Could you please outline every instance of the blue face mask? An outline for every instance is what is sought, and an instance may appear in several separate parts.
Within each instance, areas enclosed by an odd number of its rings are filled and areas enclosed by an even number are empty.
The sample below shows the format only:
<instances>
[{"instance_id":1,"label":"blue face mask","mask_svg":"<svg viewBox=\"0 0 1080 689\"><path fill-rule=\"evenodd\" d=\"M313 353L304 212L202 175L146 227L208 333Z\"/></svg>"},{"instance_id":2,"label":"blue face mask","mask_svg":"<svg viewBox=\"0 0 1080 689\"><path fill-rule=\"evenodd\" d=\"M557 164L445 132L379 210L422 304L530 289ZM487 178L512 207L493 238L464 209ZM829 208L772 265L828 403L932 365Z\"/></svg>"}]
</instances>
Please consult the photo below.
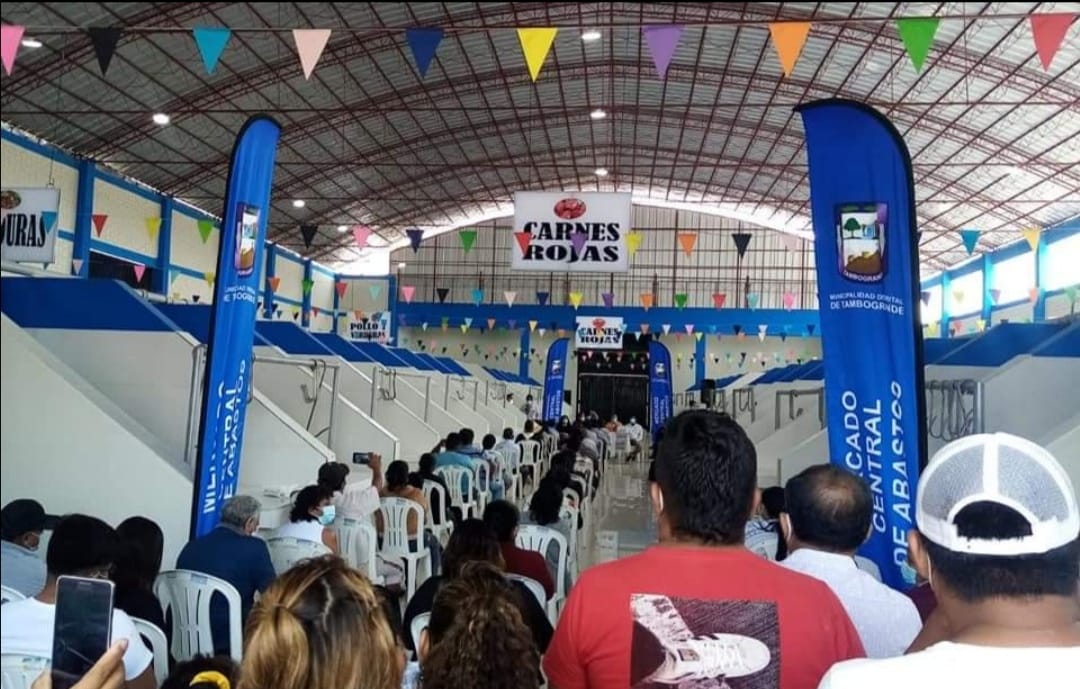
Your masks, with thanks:
<instances>
[{"instance_id":1,"label":"blue face mask","mask_svg":"<svg viewBox=\"0 0 1080 689\"><path fill-rule=\"evenodd\" d=\"M319 519L320 524L327 526L334 522L336 515L336 506L332 505L325 505Z\"/></svg>"},{"instance_id":2,"label":"blue face mask","mask_svg":"<svg viewBox=\"0 0 1080 689\"><path fill-rule=\"evenodd\" d=\"M916 584L917 580L917 571L906 562L900 563L901 574L904 582L910 585Z\"/></svg>"}]
</instances>

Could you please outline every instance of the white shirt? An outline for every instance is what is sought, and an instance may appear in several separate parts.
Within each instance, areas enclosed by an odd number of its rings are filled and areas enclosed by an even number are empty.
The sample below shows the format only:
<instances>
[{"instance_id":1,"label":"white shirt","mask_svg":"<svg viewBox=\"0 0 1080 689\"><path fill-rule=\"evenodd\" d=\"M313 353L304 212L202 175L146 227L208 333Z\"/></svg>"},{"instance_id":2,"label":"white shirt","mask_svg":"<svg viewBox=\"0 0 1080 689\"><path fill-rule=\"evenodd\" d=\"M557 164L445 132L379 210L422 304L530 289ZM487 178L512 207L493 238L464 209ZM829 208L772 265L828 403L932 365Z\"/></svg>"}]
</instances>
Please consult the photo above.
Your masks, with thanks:
<instances>
[{"instance_id":1,"label":"white shirt","mask_svg":"<svg viewBox=\"0 0 1080 689\"><path fill-rule=\"evenodd\" d=\"M41 592L45 585L47 576L46 564L35 552L11 542L7 541L0 541L0 577L4 586L14 589L27 597L34 596Z\"/></svg>"},{"instance_id":2,"label":"white shirt","mask_svg":"<svg viewBox=\"0 0 1080 689\"><path fill-rule=\"evenodd\" d=\"M795 551L779 564L789 569L804 573L826 583L839 599L859 634L868 658L888 658L902 655L922 628L922 621L914 604L909 598L874 579L872 575L858 568L852 557L805 548Z\"/></svg>"},{"instance_id":3,"label":"white shirt","mask_svg":"<svg viewBox=\"0 0 1080 689\"><path fill-rule=\"evenodd\" d=\"M635 422L627 425L627 427L631 440L641 443L644 435L644 428Z\"/></svg>"},{"instance_id":4,"label":"white shirt","mask_svg":"<svg viewBox=\"0 0 1080 689\"><path fill-rule=\"evenodd\" d=\"M55 612L55 605L41 602L33 598L10 602L0 606L0 653L51 658L53 649L53 639ZM125 678L130 681L140 676L150 665L153 659L152 653L147 649L128 615L119 609L114 609L110 644L121 638L128 638L129 644L123 658Z\"/></svg>"},{"instance_id":5,"label":"white shirt","mask_svg":"<svg viewBox=\"0 0 1080 689\"><path fill-rule=\"evenodd\" d=\"M1062 648L1005 648L941 642L921 652L894 658L879 660L860 659L843 662L833 666L817 689L950 689L964 687L975 689L1046 689L1073 686L1080 671L1080 647Z\"/></svg>"},{"instance_id":6,"label":"white shirt","mask_svg":"<svg viewBox=\"0 0 1080 689\"><path fill-rule=\"evenodd\" d=\"M319 521L303 521L301 522L289 522L282 525L276 529L272 537L275 538L293 538L323 544L323 532L325 527Z\"/></svg>"}]
</instances>

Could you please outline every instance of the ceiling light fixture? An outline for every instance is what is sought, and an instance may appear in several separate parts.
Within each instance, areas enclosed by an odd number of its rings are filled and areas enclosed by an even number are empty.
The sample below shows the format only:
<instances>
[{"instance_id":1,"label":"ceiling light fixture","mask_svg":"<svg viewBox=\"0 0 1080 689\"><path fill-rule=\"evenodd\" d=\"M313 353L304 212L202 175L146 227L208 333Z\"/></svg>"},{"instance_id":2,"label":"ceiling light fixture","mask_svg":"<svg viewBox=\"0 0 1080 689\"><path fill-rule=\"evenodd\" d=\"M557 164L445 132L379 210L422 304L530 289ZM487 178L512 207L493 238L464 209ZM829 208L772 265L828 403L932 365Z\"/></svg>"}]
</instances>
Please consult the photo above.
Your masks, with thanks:
<instances>
[{"instance_id":1,"label":"ceiling light fixture","mask_svg":"<svg viewBox=\"0 0 1080 689\"><path fill-rule=\"evenodd\" d=\"M609 173L608 169L601 167L594 169L594 174L599 177L606 177Z\"/></svg>"},{"instance_id":2,"label":"ceiling light fixture","mask_svg":"<svg viewBox=\"0 0 1080 689\"><path fill-rule=\"evenodd\" d=\"M159 112L152 115L152 121L156 124L160 126L164 126L169 124L171 120L170 116L168 114Z\"/></svg>"},{"instance_id":3,"label":"ceiling light fixture","mask_svg":"<svg viewBox=\"0 0 1080 689\"><path fill-rule=\"evenodd\" d=\"M590 117L594 120L598 120L603 119L607 117L606 111L600 108L597 108L590 112Z\"/></svg>"},{"instance_id":4,"label":"ceiling light fixture","mask_svg":"<svg viewBox=\"0 0 1080 689\"><path fill-rule=\"evenodd\" d=\"M338 225L336 230L340 233L344 233L348 231L348 226L346 225Z\"/></svg>"},{"instance_id":5,"label":"ceiling light fixture","mask_svg":"<svg viewBox=\"0 0 1080 689\"><path fill-rule=\"evenodd\" d=\"M293 207L298 209L306 207L306 202L302 199L296 199L291 202Z\"/></svg>"},{"instance_id":6,"label":"ceiling light fixture","mask_svg":"<svg viewBox=\"0 0 1080 689\"><path fill-rule=\"evenodd\" d=\"M39 40L31 37L26 37L21 40L21 45L26 48L35 49L43 47L43 43Z\"/></svg>"},{"instance_id":7,"label":"ceiling light fixture","mask_svg":"<svg viewBox=\"0 0 1080 689\"><path fill-rule=\"evenodd\" d=\"M589 30L581 33L581 40L584 42L593 42L599 40L602 36L599 30Z\"/></svg>"},{"instance_id":8,"label":"ceiling light fixture","mask_svg":"<svg viewBox=\"0 0 1080 689\"><path fill-rule=\"evenodd\" d=\"M401 262L397 264L397 268L400 270L405 269L407 265L405 262Z\"/></svg>"}]
</instances>

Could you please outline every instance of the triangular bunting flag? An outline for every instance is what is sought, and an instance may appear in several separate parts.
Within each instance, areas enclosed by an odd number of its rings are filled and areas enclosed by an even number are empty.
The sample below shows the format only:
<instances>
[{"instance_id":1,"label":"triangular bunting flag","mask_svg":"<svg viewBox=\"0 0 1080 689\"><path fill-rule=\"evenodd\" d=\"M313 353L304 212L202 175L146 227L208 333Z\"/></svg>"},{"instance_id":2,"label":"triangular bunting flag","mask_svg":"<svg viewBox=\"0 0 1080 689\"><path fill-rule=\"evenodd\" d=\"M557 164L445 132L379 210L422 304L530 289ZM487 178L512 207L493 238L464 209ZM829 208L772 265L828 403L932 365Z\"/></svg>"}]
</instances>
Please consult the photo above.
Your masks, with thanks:
<instances>
[{"instance_id":1,"label":"triangular bunting flag","mask_svg":"<svg viewBox=\"0 0 1080 689\"><path fill-rule=\"evenodd\" d=\"M514 232L515 238L521 251L523 256L527 255L532 238L532 234L527 231Z\"/></svg>"},{"instance_id":2,"label":"triangular bunting flag","mask_svg":"<svg viewBox=\"0 0 1080 689\"><path fill-rule=\"evenodd\" d=\"M776 22L768 24L771 37L785 76L790 76L805 44L811 26L811 22Z\"/></svg>"},{"instance_id":3,"label":"triangular bunting flag","mask_svg":"<svg viewBox=\"0 0 1080 689\"><path fill-rule=\"evenodd\" d=\"M786 310L791 310L794 305L796 297L794 293L788 292L784 292L782 295L782 301L783 305Z\"/></svg>"},{"instance_id":4,"label":"triangular bunting flag","mask_svg":"<svg viewBox=\"0 0 1080 689\"><path fill-rule=\"evenodd\" d=\"M677 25L650 25L642 27L642 34L660 80L665 80L668 68L679 43L684 27Z\"/></svg>"},{"instance_id":5,"label":"triangular bunting flag","mask_svg":"<svg viewBox=\"0 0 1080 689\"><path fill-rule=\"evenodd\" d=\"M368 239L372 232L371 228L365 225L357 225L352 227L352 233L356 244L358 248L365 248L368 243Z\"/></svg>"},{"instance_id":6,"label":"triangular bunting flag","mask_svg":"<svg viewBox=\"0 0 1080 689\"><path fill-rule=\"evenodd\" d=\"M193 294L191 298L194 303L199 303L200 299L200 295L196 294Z\"/></svg>"},{"instance_id":7,"label":"triangular bunting flag","mask_svg":"<svg viewBox=\"0 0 1080 689\"><path fill-rule=\"evenodd\" d=\"M223 27L197 27L192 30L195 41L206 70L207 74L213 74L220 58L231 36L231 30Z\"/></svg>"},{"instance_id":8,"label":"triangular bunting flag","mask_svg":"<svg viewBox=\"0 0 1080 689\"><path fill-rule=\"evenodd\" d=\"M268 276L267 279L268 284L272 293L276 293L280 285L281 279L279 276Z\"/></svg>"},{"instance_id":9,"label":"triangular bunting flag","mask_svg":"<svg viewBox=\"0 0 1080 689\"><path fill-rule=\"evenodd\" d=\"M959 304L963 302L965 295L965 291L961 288L953 288L952 293L953 298L954 302Z\"/></svg>"},{"instance_id":10,"label":"triangular bunting flag","mask_svg":"<svg viewBox=\"0 0 1080 689\"><path fill-rule=\"evenodd\" d=\"M317 318L318 317L320 313L320 309L316 306L312 306L311 312L313 316Z\"/></svg>"},{"instance_id":11,"label":"triangular bunting flag","mask_svg":"<svg viewBox=\"0 0 1080 689\"><path fill-rule=\"evenodd\" d=\"M758 332L759 340L763 342L766 339L768 326L765 324L760 324L758 327Z\"/></svg>"},{"instance_id":12,"label":"triangular bunting flag","mask_svg":"<svg viewBox=\"0 0 1080 689\"><path fill-rule=\"evenodd\" d=\"M512 307L516 299L517 294L516 291L504 291L504 298L508 306L508 307Z\"/></svg>"},{"instance_id":13,"label":"triangular bunting flag","mask_svg":"<svg viewBox=\"0 0 1080 689\"><path fill-rule=\"evenodd\" d=\"M922 291L920 297L922 302L924 306L928 306L931 296L931 292L927 291Z\"/></svg>"},{"instance_id":14,"label":"triangular bunting flag","mask_svg":"<svg viewBox=\"0 0 1080 689\"><path fill-rule=\"evenodd\" d=\"M1073 13L1048 13L1046 14L1033 14L1028 16L1037 53L1044 70L1049 71L1051 64L1077 14Z\"/></svg>"},{"instance_id":15,"label":"triangular bunting flag","mask_svg":"<svg viewBox=\"0 0 1080 689\"><path fill-rule=\"evenodd\" d=\"M348 288L348 283L344 281L339 281L335 283L335 291L339 299L343 299L345 295Z\"/></svg>"},{"instance_id":16,"label":"triangular bunting flag","mask_svg":"<svg viewBox=\"0 0 1080 689\"><path fill-rule=\"evenodd\" d=\"M449 294L449 288L437 288L436 292L439 303L444 303Z\"/></svg>"},{"instance_id":17,"label":"triangular bunting flag","mask_svg":"<svg viewBox=\"0 0 1080 689\"><path fill-rule=\"evenodd\" d=\"M974 251L980 238L980 230L976 229L963 229L959 231L964 246L968 255L971 255Z\"/></svg>"},{"instance_id":18,"label":"triangular bunting flag","mask_svg":"<svg viewBox=\"0 0 1080 689\"><path fill-rule=\"evenodd\" d=\"M540 328L536 331L538 332L540 337L542 338L544 337L546 333L546 329L542 328Z\"/></svg>"},{"instance_id":19,"label":"triangular bunting flag","mask_svg":"<svg viewBox=\"0 0 1080 689\"><path fill-rule=\"evenodd\" d=\"M532 332L536 330L538 324L538 320L529 320L528 323L530 332Z\"/></svg>"},{"instance_id":20,"label":"triangular bunting flag","mask_svg":"<svg viewBox=\"0 0 1080 689\"><path fill-rule=\"evenodd\" d=\"M651 293L641 293L639 297L642 307L646 310L650 309L654 303L654 295Z\"/></svg>"},{"instance_id":21,"label":"triangular bunting flag","mask_svg":"<svg viewBox=\"0 0 1080 689\"><path fill-rule=\"evenodd\" d=\"M701 341L704 335L704 333L700 331L694 333L695 340L699 342Z\"/></svg>"},{"instance_id":22,"label":"triangular bunting flag","mask_svg":"<svg viewBox=\"0 0 1080 689\"><path fill-rule=\"evenodd\" d=\"M477 235L477 230L473 229L468 229L464 230L461 230L458 234L463 251L467 254L470 252L475 242Z\"/></svg>"},{"instance_id":23,"label":"triangular bunting flag","mask_svg":"<svg viewBox=\"0 0 1080 689\"><path fill-rule=\"evenodd\" d=\"M146 217L144 222L148 237L155 242L159 234L160 228L162 221L161 217Z\"/></svg>"},{"instance_id":24,"label":"triangular bunting flag","mask_svg":"<svg viewBox=\"0 0 1080 689\"><path fill-rule=\"evenodd\" d=\"M521 28L516 30L532 82L536 81L557 34L558 28Z\"/></svg>"},{"instance_id":25,"label":"triangular bunting flag","mask_svg":"<svg viewBox=\"0 0 1080 689\"><path fill-rule=\"evenodd\" d=\"M305 79L309 79L319 60L332 33L330 29L294 29L292 33L298 56L300 60Z\"/></svg>"},{"instance_id":26,"label":"triangular bunting flag","mask_svg":"<svg viewBox=\"0 0 1080 689\"><path fill-rule=\"evenodd\" d=\"M213 272L204 272L204 279L211 288L214 284L216 276Z\"/></svg>"},{"instance_id":27,"label":"triangular bunting flag","mask_svg":"<svg viewBox=\"0 0 1080 689\"><path fill-rule=\"evenodd\" d=\"M723 308L726 300L726 293L713 293L712 298L714 303L714 307L718 309Z\"/></svg>"},{"instance_id":28,"label":"triangular bunting flag","mask_svg":"<svg viewBox=\"0 0 1080 689\"><path fill-rule=\"evenodd\" d=\"M662 330L664 335L668 335L669 334L671 329L671 325L669 324L662 324Z\"/></svg>"},{"instance_id":29,"label":"triangular bunting flag","mask_svg":"<svg viewBox=\"0 0 1080 689\"><path fill-rule=\"evenodd\" d=\"M133 264L132 266L135 279L136 283L141 282L146 270L146 266L142 264Z\"/></svg>"},{"instance_id":30,"label":"triangular bunting flag","mask_svg":"<svg viewBox=\"0 0 1080 689\"><path fill-rule=\"evenodd\" d=\"M105 227L108 217L106 214L93 214L91 217L97 237L100 237Z\"/></svg>"},{"instance_id":31,"label":"triangular bunting flag","mask_svg":"<svg viewBox=\"0 0 1080 689\"><path fill-rule=\"evenodd\" d=\"M588 232L580 231L571 234L571 242L574 253L580 255L588 239Z\"/></svg>"},{"instance_id":32,"label":"triangular bunting flag","mask_svg":"<svg viewBox=\"0 0 1080 689\"><path fill-rule=\"evenodd\" d=\"M1077 302L1078 296L1080 293L1080 286L1072 285L1064 289L1064 293L1070 304L1073 305Z\"/></svg>"},{"instance_id":33,"label":"triangular bunting flag","mask_svg":"<svg viewBox=\"0 0 1080 689\"><path fill-rule=\"evenodd\" d=\"M368 286L369 294L372 300L378 299L382 292L382 284L375 283Z\"/></svg>"},{"instance_id":34,"label":"triangular bunting flag","mask_svg":"<svg viewBox=\"0 0 1080 689\"><path fill-rule=\"evenodd\" d=\"M86 30L92 43L102 76L106 75L121 35L121 29L114 27L91 27Z\"/></svg>"},{"instance_id":35,"label":"triangular bunting flag","mask_svg":"<svg viewBox=\"0 0 1080 689\"><path fill-rule=\"evenodd\" d=\"M752 235L745 232L738 232L731 235L737 250L739 259L743 258L747 250Z\"/></svg>"},{"instance_id":36,"label":"triangular bunting flag","mask_svg":"<svg viewBox=\"0 0 1080 689\"><path fill-rule=\"evenodd\" d=\"M649 334L650 328L650 324L646 323L640 323L639 328L640 334L645 335Z\"/></svg>"},{"instance_id":37,"label":"triangular bunting flag","mask_svg":"<svg viewBox=\"0 0 1080 689\"><path fill-rule=\"evenodd\" d=\"M980 318L976 320L975 327L976 332L983 332L986 328L986 321Z\"/></svg>"},{"instance_id":38,"label":"triangular bunting flag","mask_svg":"<svg viewBox=\"0 0 1080 689\"><path fill-rule=\"evenodd\" d=\"M429 326L428 322L424 321L421 325L422 331L426 332ZM433 350L436 345L434 341L431 344Z\"/></svg>"},{"instance_id":39,"label":"triangular bunting flag","mask_svg":"<svg viewBox=\"0 0 1080 689\"><path fill-rule=\"evenodd\" d=\"M300 230L305 247L310 249L312 245L313 240L317 233L318 229L318 225L301 225Z\"/></svg>"},{"instance_id":40,"label":"triangular bunting flag","mask_svg":"<svg viewBox=\"0 0 1080 689\"><path fill-rule=\"evenodd\" d=\"M583 298L583 292L570 292L569 296L570 302L574 309L577 310L580 306L582 302Z\"/></svg>"},{"instance_id":41,"label":"triangular bunting flag","mask_svg":"<svg viewBox=\"0 0 1080 689\"><path fill-rule=\"evenodd\" d=\"M474 304L478 306L482 303L484 294L482 289L477 288L472 290L472 300Z\"/></svg>"},{"instance_id":42,"label":"triangular bunting flag","mask_svg":"<svg viewBox=\"0 0 1080 689\"><path fill-rule=\"evenodd\" d=\"M755 292L749 292L746 296L746 301L749 308L753 309L757 308L759 301L759 294Z\"/></svg>"},{"instance_id":43,"label":"triangular bunting flag","mask_svg":"<svg viewBox=\"0 0 1080 689\"><path fill-rule=\"evenodd\" d=\"M308 278L302 279L302 291L304 295L308 295L311 293L314 283L313 279Z\"/></svg>"},{"instance_id":44,"label":"triangular bunting flag","mask_svg":"<svg viewBox=\"0 0 1080 689\"><path fill-rule=\"evenodd\" d=\"M25 31L25 27L21 25L4 24L0 26L0 56L5 74L10 76Z\"/></svg>"},{"instance_id":45,"label":"triangular bunting flag","mask_svg":"<svg viewBox=\"0 0 1080 689\"><path fill-rule=\"evenodd\" d=\"M601 295L605 308L612 308L615 295L612 293L602 293Z\"/></svg>"},{"instance_id":46,"label":"triangular bunting flag","mask_svg":"<svg viewBox=\"0 0 1080 689\"><path fill-rule=\"evenodd\" d=\"M808 335L813 336L815 329L815 324L807 324L806 328Z\"/></svg>"},{"instance_id":47,"label":"triangular bunting flag","mask_svg":"<svg viewBox=\"0 0 1080 689\"><path fill-rule=\"evenodd\" d=\"M679 309L685 308L689 296L685 293L675 293L674 296L674 300L675 306Z\"/></svg>"},{"instance_id":48,"label":"triangular bunting flag","mask_svg":"<svg viewBox=\"0 0 1080 689\"><path fill-rule=\"evenodd\" d=\"M694 325L692 324L686 324L685 326L685 330L688 335L693 334L694 332Z\"/></svg>"},{"instance_id":49,"label":"triangular bunting flag","mask_svg":"<svg viewBox=\"0 0 1080 689\"><path fill-rule=\"evenodd\" d=\"M487 326L489 331L494 330L496 323L496 319L494 318L488 318L487 321ZM493 349L492 352L493 354Z\"/></svg>"},{"instance_id":50,"label":"triangular bunting flag","mask_svg":"<svg viewBox=\"0 0 1080 689\"><path fill-rule=\"evenodd\" d=\"M436 28L407 28L405 32L407 42L413 55L414 60L421 79L425 77L439 45L444 37L444 29Z\"/></svg>"},{"instance_id":51,"label":"triangular bunting flag","mask_svg":"<svg viewBox=\"0 0 1080 689\"><path fill-rule=\"evenodd\" d=\"M903 44L914 66L917 73L921 72L940 22L939 18L933 17L919 17L917 18L903 18L896 21L897 30Z\"/></svg>"},{"instance_id":52,"label":"triangular bunting flag","mask_svg":"<svg viewBox=\"0 0 1080 689\"><path fill-rule=\"evenodd\" d=\"M742 332L742 326L738 324L736 324L732 326L733 333L737 336L741 334Z\"/></svg>"},{"instance_id":53,"label":"triangular bunting flag","mask_svg":"<svg viewBox=\"0 0 1080 689\"><path fill-rule=\"evenodd\" d=\"M422 242L424 233L423 229L412 228L414 229L407 229L406 231L411 247L414 252L414 254L418 252Z\"/></svg>"},{"instance_id":54,"label":"triangular bunting flag","mask_svg":"<svg viewBox=\"0 0 1080 689\"><path fill-rule=\"evenodd\" d=\"M687 257L691 256L695 247L697 238L697 232L679 232L677 239L684 253Z\"/></svg>"},{"instance_id":55,"label":"triangular bunting flag","mask_svg":"<svg viewBox=\"0 0 1080 689\"><path fill-rule=\"evenodd\" d=\"M415 292L415 286L407 285L403 285L401 288L401 294L406 303L411 303L413 299Z\"/></svg>"},{"instance_id":56,"label":"triangular bunting flag","mask_svg":"<svg viewBox=\"0 0 1080 689\"><path fill-rule=\"evenodd\" d=\"M635 255L639 248L642 240L642 234L635 230L631 230L626 236L627 247L630 258Z\"/></svg>"},{"instance_id":57,"label":"triangular bunting flag","mask_svg":"<svg viewBox=\"0 0 1080 689\"><path fill-rule=\"evenodd\" d=\"M1032 251L1036 251L1038 247L1041 235L1041 228L1030 228L1028 229L1022 230L1022 234Z\"/></svg>"},{"instance_id":58,"label":"triangular bunting flag","mask_svg":"<svg viewBox=\"0 0 1080 689\"><path fill-rule=\"evenodd\" d=\"M467 318L464 318L464 323L467 327L471 327L471 326L473 322L473 318L469 317L465 317ZM479 346L477 346L478 350Z\"/></svg>"},{"instance_id":59,"label":"triangular bunting flag","mask_svg":"<svg viewBox=\"0 0 1080 689\"><path fill-rule=\"evenodd\" d=\"M997 305L1000 298L1001 293L1001 289L989 289L988 293L992 305Z\"/></svg>"},{"instance_id":60,"label":"triangular bunting flag","mask_svg":"<svg viewBox=\"0 0 1080 689\"><path fill-rule=\"evenodd\" d=\"M208 219L201 219L197 221L197 226L200 237L203 244L207 242L214 228L213 221Z\"/></svg>"},{"instance_id":61,"label":"triangular bunting flag","mask_svg":"<svg viewBox=\"0 0 1080 689\"><path fill-rule=\"evenodd\" d=\"M545 306L548 302L550 296L549 292L543 291L536 292L536 297L537 301L540 306Z\"/></svg>"},{"instance_id":62,"label":"triangular bunting flag","mask_svg":"<svg viewBox=\"0 0 1080 689\"><path fill-rule=\"evenodd\" d=\"M41 215L44 232L47 234L53 230L58 217L58 213L53 211L43 211Z\"/></svg>"},{"instance_id":63,"label":"triangular bunting flag","mask_svg":"<svg viewBox=\"0 0 1080 689\"><path fill-rule=\"evenodd\" d=\"M1030 302L1033 303L1037 302L1041 294L1041 288L1037 287L1030 288L1028 293Z\"/></svg>"},{"instance_id":64,"label":"triangular bunting flag","mask_svg":"<svg viewBox=\"0 0 1080 689\"><path fill-rule=\"evenodd\" d=\"M78 258L72 260L72 268L75 275L80 275L83 264L84 263L82 259L76 259Z\"/></svg>"}]
</instances>

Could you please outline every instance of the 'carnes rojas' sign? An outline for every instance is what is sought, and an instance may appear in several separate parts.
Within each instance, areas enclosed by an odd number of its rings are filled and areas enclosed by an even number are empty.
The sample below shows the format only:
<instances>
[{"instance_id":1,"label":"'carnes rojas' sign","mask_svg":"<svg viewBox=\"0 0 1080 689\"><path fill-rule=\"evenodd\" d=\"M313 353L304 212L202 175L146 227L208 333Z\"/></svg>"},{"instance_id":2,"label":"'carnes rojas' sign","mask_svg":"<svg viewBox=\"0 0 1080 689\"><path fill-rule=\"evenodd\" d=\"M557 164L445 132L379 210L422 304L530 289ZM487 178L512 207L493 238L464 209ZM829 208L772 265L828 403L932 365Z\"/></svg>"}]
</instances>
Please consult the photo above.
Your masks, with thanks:
<instances>
[{"instance_id":1,"label":"'carnes rojas' sign","mask_svg":"<svg viewBox=\"0 0 1080 689\"><path fill-rule=\"evenodd\" d=\"M575 347L581 349L621 349L625 332L623 317L596 317L588 316L576 318Z\"/></svg>"},{"instance_id":2,"label":"'carnes rojas' sign","mask_svg":"<svg viewBox=\"0 0 1080 689\"><path fill-rule=\"evenodd\" d=\"M622 193L586 192L516 192L514 199L514 241L511 247L512 269L527 270L592 272L625 272L628 268L627 234L631 229L631 195Z\"/></svg>"}]
</instances>

